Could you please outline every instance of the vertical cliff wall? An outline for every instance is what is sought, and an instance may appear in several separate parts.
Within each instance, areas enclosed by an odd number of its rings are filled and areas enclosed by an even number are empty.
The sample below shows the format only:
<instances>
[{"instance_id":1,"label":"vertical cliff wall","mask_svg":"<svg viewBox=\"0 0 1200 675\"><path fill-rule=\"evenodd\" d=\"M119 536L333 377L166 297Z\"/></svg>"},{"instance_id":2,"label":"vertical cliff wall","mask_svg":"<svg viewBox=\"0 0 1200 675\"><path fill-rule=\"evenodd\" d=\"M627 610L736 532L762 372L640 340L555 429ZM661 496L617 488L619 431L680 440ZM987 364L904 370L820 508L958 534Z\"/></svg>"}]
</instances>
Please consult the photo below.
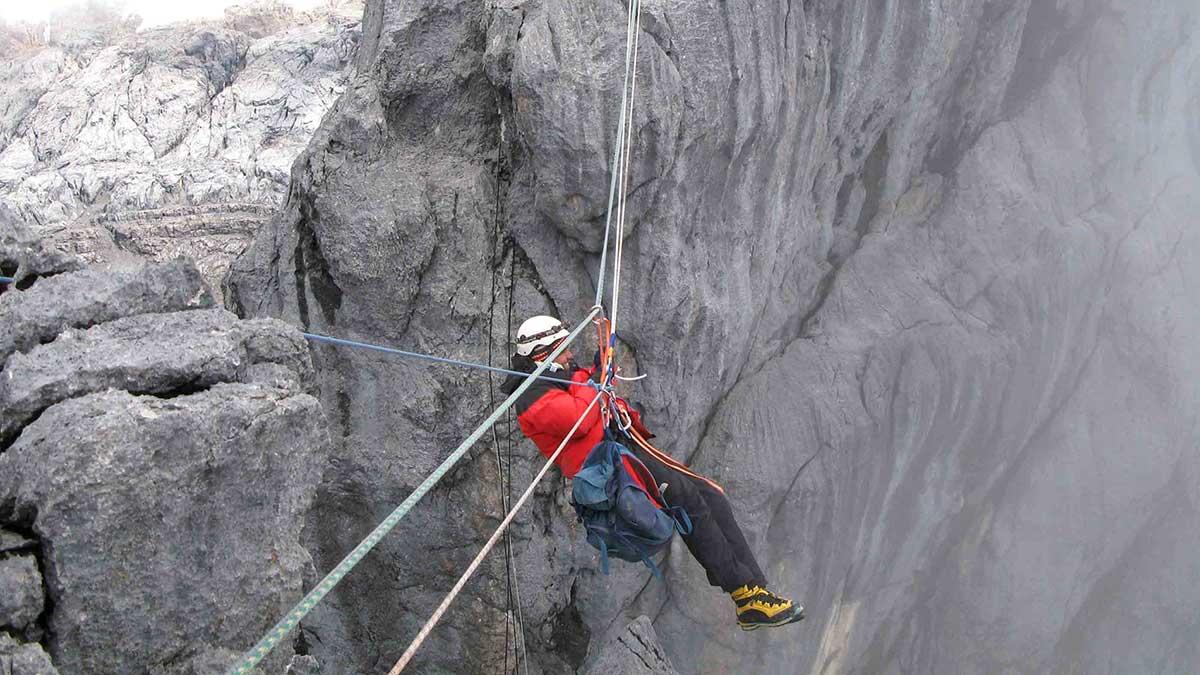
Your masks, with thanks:
<instances>
[{"instance_id":1,"label":"vertical cliff wall","mask_svg":"<svg viewBox=\"0 0 1200 675\"><path fill-rule=\"evenodd\" d=\"M583 664L590 646L644 612L679 672L975 672L1056 670L1190 671L1198 662L1195 615L1196 431L1197 223L1200 162L1197 13L1187 2L732 2L647 0L642 26L622 336L630 367L652 375L630 389L671 452L724 482L775 585L806 600L811 618L798 628L745 635L732 628L732 610L678 543L666 557L667 585L630 565L602 578L573 524L561 481L548 481L513 533L526 635L536 666L553 673ZM279 316L323 332L477 360L505 352L507 316L549 310L572 322L591 303L624 47L622 2L377 2L368 3L355 77L295 166L284 212L261 232L228 278L230 304L244 314ZM328 569L430 470L489 408L487 379L323 346L316 363L337 447L305 534L320 569ZM395 658L498 518L500 464L485 447L421 506L305 626L312 653L336 671L379 669ZM426 669L486 670L503 660L507 580L499 557L462 598L422 655ZM538 465L522 444L511 463L518 486Z\"/></svg>"}]
</instances>

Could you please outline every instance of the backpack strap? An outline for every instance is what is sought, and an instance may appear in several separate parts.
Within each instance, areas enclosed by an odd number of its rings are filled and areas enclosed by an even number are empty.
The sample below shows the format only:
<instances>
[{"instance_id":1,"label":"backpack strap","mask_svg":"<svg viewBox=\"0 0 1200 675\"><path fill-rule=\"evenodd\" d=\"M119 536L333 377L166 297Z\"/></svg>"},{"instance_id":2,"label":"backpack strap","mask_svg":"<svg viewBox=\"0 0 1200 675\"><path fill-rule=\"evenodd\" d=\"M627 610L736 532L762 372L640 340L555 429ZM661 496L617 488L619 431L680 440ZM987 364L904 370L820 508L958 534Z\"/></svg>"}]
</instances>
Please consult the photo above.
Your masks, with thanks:
<instances>
[{"instance_id":1,"label":"backpack strap","mask_svg":"<svg viewBox=\"0 0 1200 675\"><path fill-rule=\"evenodd\" d=\"M603 574L607 576L609 573L609 558L607 544L602 537L598 537L597 540L599 544L600 564Z\"/></svg>"},{"instance_id":2,"label":"backpack strap","mask_svg":"<svg viewBox=\"0 0 1200 675\"><path fill-rule=\"evenodd\" d=\"M638 478L645 487L647 494L655 504L665 509L667 503L663 495L659 489L658 484L649 470L639 458L627 449L622 446L622 450L621 455L630 459L629 465Z\"/></svg>"},{"instance_id":3,"label":"backpack strap","mask_svg":"<svg viewBox=\"0 0 1200 675\"><path fill-rule=\"evenodd\" d=\"M679 534L685 536L690 535L694 529L691 520L683 506L666 506L663 510L667 512L675 522L675 527Z\"/></svg>"},{"instance_id":4,"label":"backpack strap","mask_svg":"<svg viewBox=\"0 0 1200 675\"><path fill-rule=\"evenodd\" d=\"M626 538L618 533L614 532L614 538L617 538L622 544L638 553L642 561L651 571L654 577L661 581L665 581L660 569L647 554L642 546L631 542ZM605 564L607 561L606 556L603 560Z\"/></svg>"}]
</instances>

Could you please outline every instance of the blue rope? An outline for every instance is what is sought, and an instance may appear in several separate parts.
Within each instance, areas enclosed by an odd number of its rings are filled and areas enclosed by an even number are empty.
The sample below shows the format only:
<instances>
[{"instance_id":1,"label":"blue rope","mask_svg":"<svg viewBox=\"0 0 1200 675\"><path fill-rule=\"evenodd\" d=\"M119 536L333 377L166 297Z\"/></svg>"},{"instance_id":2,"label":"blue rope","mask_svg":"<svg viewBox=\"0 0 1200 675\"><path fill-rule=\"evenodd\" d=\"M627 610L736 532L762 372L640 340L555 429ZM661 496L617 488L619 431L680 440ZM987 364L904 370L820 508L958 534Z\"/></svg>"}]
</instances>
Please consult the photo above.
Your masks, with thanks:
<instances>
[{"instance_id":1,"label":"blue rope","mask_svg":"<svg viewBox=\"0 0 1200 675\"><path fill-rule=\"evenodd\" d=\"M11 283L15 282L15 278L0 276L0 283L8 284Z\"/></svg>"},{"instance_id":2,"label":"blue rope","mask_svg":"<svg viewBox=\"0 0 1200 675\"><path fill-rule=\"evenodd\" d=\"M530 373L523 372L442 357L428 355L362 342L310 333L302 331L302 335L310 340L344 346L362 348L400 356L414 358L433 362L466 367L516 376L523 378L528 377ZM537 379L545 380L570 385L596 387L592 382L577 382L565 379L542 375L538 375Z\"/></svg>"}]
</instances>

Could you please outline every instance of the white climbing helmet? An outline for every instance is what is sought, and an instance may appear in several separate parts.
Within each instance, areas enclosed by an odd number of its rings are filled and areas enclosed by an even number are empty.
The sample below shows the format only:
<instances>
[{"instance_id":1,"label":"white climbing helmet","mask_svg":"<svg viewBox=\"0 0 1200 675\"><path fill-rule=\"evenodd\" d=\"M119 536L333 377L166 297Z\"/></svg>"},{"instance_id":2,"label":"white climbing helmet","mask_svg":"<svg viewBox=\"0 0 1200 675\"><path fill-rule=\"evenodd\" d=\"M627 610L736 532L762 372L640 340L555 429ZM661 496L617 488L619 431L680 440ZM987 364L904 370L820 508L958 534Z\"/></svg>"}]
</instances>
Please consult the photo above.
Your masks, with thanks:
<instances>
[{"instance_id":1,"label":"white climbing helmet","mask_svg":"<svg viewBox=\"0 0 1200 675\"><path fill-rule=\"evenodd\" d=\"M516 354L523 356L531 356L540 351L546 350L563 338L567 337L569 333L556 318L545 315L539 315L530 318L523 322L518 329L516 337Z\"/></svg>"}]
</instances>

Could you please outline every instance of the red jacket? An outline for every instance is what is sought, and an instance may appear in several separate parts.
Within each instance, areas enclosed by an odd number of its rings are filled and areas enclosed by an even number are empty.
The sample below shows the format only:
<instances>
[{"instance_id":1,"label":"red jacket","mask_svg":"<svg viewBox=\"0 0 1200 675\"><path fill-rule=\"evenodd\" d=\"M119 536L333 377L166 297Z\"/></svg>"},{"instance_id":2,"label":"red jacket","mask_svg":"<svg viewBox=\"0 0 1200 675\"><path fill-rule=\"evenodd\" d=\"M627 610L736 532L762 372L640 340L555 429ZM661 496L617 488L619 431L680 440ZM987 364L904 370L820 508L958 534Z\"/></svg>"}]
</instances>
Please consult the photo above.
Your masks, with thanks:
<instances>
[{"instance_id":1,"label":"red jacket","mask_svg":"<svg viewBox=\"0 0 1200 675\"><path fill-rule=\"evenodd\" d=\"M538 379L517 400L518 422L523 433L532 440L545 457L551 456L596 395L596 389L586 386L571 385ZM592 407L573 434L556 461L564 476L571 478L576 474L592 449L604 439L604 426L601 411L602 400ZM568 375L546 371L546 375L582 383L588 381L594 368L577 368ZM648 436L649 432L642 426L640 415L619 398L617 403L628 412L635 426ZM626 457L626 468L637 483L646 489L645 483ZM515 378L515 382L507 390L512 391L520 380Z\"/></svg>"}]
</instances>

